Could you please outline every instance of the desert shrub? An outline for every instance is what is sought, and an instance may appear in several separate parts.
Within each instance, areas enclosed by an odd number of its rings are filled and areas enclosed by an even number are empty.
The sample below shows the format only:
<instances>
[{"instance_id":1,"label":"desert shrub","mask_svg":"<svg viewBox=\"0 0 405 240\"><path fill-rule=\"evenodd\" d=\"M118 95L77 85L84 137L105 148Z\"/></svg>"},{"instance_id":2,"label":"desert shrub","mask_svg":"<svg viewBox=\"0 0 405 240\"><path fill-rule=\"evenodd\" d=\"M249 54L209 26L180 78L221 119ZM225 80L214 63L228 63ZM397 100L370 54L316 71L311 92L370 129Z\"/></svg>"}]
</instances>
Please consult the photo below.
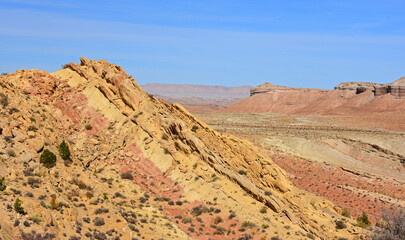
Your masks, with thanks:
<instances>
[{"instance_id":1,"label":"desert shrub","mask_svg":"<svg viewBox=\"0 0 405 240\"><path fill-rule=\"evenodd\" d=\"M242 223L241 227L244 228L254 228L256 226L253 222L247 221L246 221Z\"/></svg>"},{"instance_id":2,"label":"desert shrub","mask_svg":"<svg viewBox=\"0 0 405 240\"><path fill-rule=\"evenodd\" d=\"M131 230L135 232L139 232L139 230L134 226L136 225L130 224L128 226Z\"/></svg>"},{"instance_id":3,"label":"desert shrub","mask_svg":"<svg viewBox=\"0 0 405 240\"><path fill-rule=\"evenodd\" d=\"M4 191L6 189L5 178L3 177L1 178L0 179L0 191Z\"/></svg>"},{"instance_id":4,"label":"desert shrub","mask_svg":"<svg viewBox=\"0 0 405 240\"><path fill-rule=\"evenodd\" d=\"M307 233L307 235L306 236L311 239L315 239L315 236L311 233Z\"/></svg>"},{"instance_id":5,"label":"desert shrub","mask_svg":"<svg viewBox=\"0 0 405 240\"><path fill-rule=\"evenodd\" d=\"M336 226L336 229L344 229L348 226L341 220L337 220L339 221L336 221L335 225L336 224L335 228Z\"/></svg>"},{"instance_id":6,"label":"desert shrub","mask_svg":"<svg viewBox=\"0 0 405 240\"><path fill-rule=\"evenodd\" d=\"M395 211L382 210L382 219L377 223L378 228L376 228L374 233L372 237L373 240L403 240L405 235L405 209L400 209Z\"/></svg>"},{"instance_id":7,"label":"desert shrub","mask_svg":"<svg viewBox=\"0 0 405 240\"><path fill-rule=\"evenodd\" d=\"M187 224L188 223L192 223L192 218L191 217L187 217L183 219L182 222L182 223Z\"/></svg>"},{"instance_id":8,"label":"desert shrub","mask_svg":"<svg viewBox=\"0 0 405 240\"><path fill-rule=\"evenodd\" d=\"M260 213L264 214L267 213L267 208L264 206L263 206L260 211Z\"/></svg>"},{"instance_id":9,"label":"desert shrub","mask_svg":"<svg viewBox=\"0 0 405 240\"><path fill-rule=\"evenodd\" d=\"M41 180L37 178L33 177L29 177L27 180L27 184L31 186L32 188L37 187L39 187L38 184L41 183ZM41 198L40 200L42 200Z\"/></svg>"},{"instance_id":10,"label":"desert shrub","mask_svg":"<svg viewBox=\"0 0 405 240\"><path fill-rule=\"evenodd\" d=\"M133 180L133 176L131 172L129 171L121 173L121 177L122 179L126 179Z\"/></svg>"},{"instance_id":11,"label":"desert shrub","mask_svg":"<svg viewBox=\"0 0 405 240\"><path fill-rule=\"evenodd\" d=\"M120 198L125 199L126 197L122 194L120 192L116 192L114 195L115 198Z\"/></svg>"},{"instance_id":12,"label":"desert shrub","mask_svg":"<svg viewBox=\"0 0 405 240\"><path fill-rule=\"evenodd\" d=\"M49 240L54 239L56 238L55 234L45 233L36 233L35 229L34 231L33 229L31 233L22 233L21 235L21 239L26 240Z\"/></svg>"},{"instance_id":13,"label":"desert shrub","mask_svg":"<svg viewBox=\"0 0 405 240\"><path fill-rule=\"evenodd\" d=\"M23 222L23 225L26 227L30 227L31 226L29 222L26 220Z\"/></svg>"},{"instance_id":14,"label":"desert shrub","mask_svg":"<svg viewBox=\"0 0 405 240\"><path fill-rule=\"evenodd\" d=\"M89 124L86 124L85 127L86 130L92 130L93 127Z\"/></svg>"},{"instance_id":15,"label":"desert shrub","mask_svg":"<svg viewBox=\"0 0 405 240\"><path fill-rule=\"evenodd\" d=\"M4 93L0 93L0 103L3 107L3 108L7 107L9 102L8 103L8 98Z\"/></svg>"},{"instance_id":16,"label":"desert shrub","mask_svg":"<svg viewBox=\"0 0 405 240\"><path fill-rule=\"evenodd\" d=\"M166 148L164 148L164 154L169 154L170 153L168 149Z\"/></svg>"},{"instance_id":17,"label":"desert shrub","mask_svg":"<svg viewBox=\"0 0 405 240\"><path fill-rule=\"evenodd\" d=\"M247 175L247 172L244 170L239 170L238 174L239 173L241 175Z\"/></svg>"},{"instance_id":18,"label":"desert shrub","mask_svg":"<svg viewBox=\"0 0 405 240\"><path fill-rule=\"evenodd\" d=\"M222 218L219 216L218 216L214 219L214 223L217 224L221 222L222 222Z\"/></svg>"},{"instance_id":19,"label":"desert shrub","mask_svg":"<svg viewBox=\"0 0 405 240\"><path fill-rule=\"evenodd\" d=\"M60 208L60 204L56 201L56 197L57 196L53 195L51 197L50 205L51 209L56 210L58 210Z\"/></svg>"},{"instance_id":20,"label":"desert shrub","mask_svg":"<svg viewBox=\"0 0 405 240\"><path fill-rule=\"evenodd\" d=\"M36 126L32 125L28 127L28 131L34 131L34 132L38 131L38 128Z\"/></svg>"},{"instance_id":21,"label":"desert shrub","mask_svg":"<svg viewBox=\"0 0 405 240\"><path fill-rule=\"evenodd\" d=\"M9 109L9 113L11 116L11 114L19 112L19 109L18 109L14 107L13 107Z\"/></svg>"},{"instance_id":22,"label":"desert shrub","mask_svg":"<svg viewBox=\"0 0 405 240\"><path fill-rule=\"evenodd\" d=\"M14 151L12 150L7 150L7 154L11 157L15 157L16 155Z\"/></svg>"},{"instance_id":23,"label":"desert shrub","mask_svg":"<svg viewBox=\"0 0 405 240\"><path fill-rule=\"evenodd\" d=\"M234 219L232 218L236 217L236 213L232 211L229 216L228 218L230 219Z\"/></svg>"},{"instance_id":24,"label":"desert shrub","mask_svg":"<svg viewBox=\"0 0 405 240\"><path fill-rule=\"evenodd\" d=\"M25 195L25 196L30 197L34 197L34 196L31 192L27 192Z\"/></svg>"},{"instance_id":25,"label":"desert shrub","mask_svg":"<svg viewBox=\"0 0 405 240\"><path fill-rule=\"evenodd\" d=\"M97 209L94 211L94 214L99 215L97 214L107 213L110 211L106 208L102 207Z\"/></svg>"},{"instance_id":26,"label":"desert shrub","mask_svg":"<svg viewBox=\"0 0 405 240\"><path fill-rule=\"evenodd\" d=\"M191 130L194 132L197 132L195 131L199 129L200 128L196 125L194 125Z\"/></svg>"},{"instance_id":27,"label":"desert shrub","mask_svg":"<svg viewBox=\"0 0 405 240\"><path fill-rule=\"evenodd\" d=\"M357 226L362 227L366 227L370 225L371 223L368 219L368 217L366 213L364 211L361 216L357 218Z\"/></svg>"},{"instance_id":28,"label":"desert shrub","mask_svg":"<svg viewBox=\"0 0 405 240\"><path fill-rule=\"evenodd\" d=\"M74 177L70 182L71 183L76 185L80 188L78 189L83 189L92 190L92 187L87 185L83 181L78 179Z\"/></svg>"},{"instance_id":29,"label":"desert shrub","mask_svg":"<svg viewBox=\"0 0 405 240\"><path fill-rule=\"evenodd\" d=\"M41 215L37 214L32 214L31 216L30 214L30 218L34 223L38 224L43 220Z\"/></svg>"},{"instance_id":30,"label":"desert shrub","mask_svg":"<svg viewBox=\"0 0 405 240\"><path fill-rule=\"evenodd\" d=\"M105 225L104 219L99 217L96 217L93 221L94 225L96 226L100 226Z\"/></svg>"},{"instance_id":31,"label":"desert shrub","mask_svg":"<svg viewBox=\"0 0 405 240\"><path fill-rule=\"evenodd\" d=\"M270 193L272 192L266 191L264 192L265 196L269 196L273 194Z\"/></svg>"},{"instance_id":32,"label":"desert shrub","mask_svg":"<svg viewBox=\"0 0 405 240\"><path fill-rule=\"evenodd\" d=\"M14 209L17 213L21 214L25 214L25 212L22 206L22 201L18 198L17 197L14 203Z\"/></svg>"},{"instance_id":33,"label":"desert shrub","mask_svg":"<svg viewBox=\"0 0 405 240\"><path fill-rule=\"evenodd\" d=\"M59 146L59 153L62 159L65 160L69 160L71 155L68 144L67 144L64 139Z\"/></svg>"},{"instance_id":34,"label":"desert shrub","mask_svg":"<svg viewBox=\"0 0 405 240\"><path fill-rule=\"evenodd\" d=\"M103 198L104 200L108 200L108 197L106 193L103 193Z\"/></svg>"},{"instance_id":35,"label":"desert shrub","mask_svg":"<svg viewBox=\"0 0 405 240\"><path fill-rule=\"evenodd\" d=\"M40 158L40 163L44 165L46 167L50 168L54 166L55 166L56 160L56 155L54 153L47 149L45 149L41 155Z\"/></svg>"},{"instance_id":36,"label":"desert shrub","mask_svg":"<svg viewBox=\"0 0 405 240\"><path fill-rule=\"evenodd\" d=\"M350 218L351 216L350 212L348 208L344 208L342 211L342 216Z\"/></svg>"}]
</instances>

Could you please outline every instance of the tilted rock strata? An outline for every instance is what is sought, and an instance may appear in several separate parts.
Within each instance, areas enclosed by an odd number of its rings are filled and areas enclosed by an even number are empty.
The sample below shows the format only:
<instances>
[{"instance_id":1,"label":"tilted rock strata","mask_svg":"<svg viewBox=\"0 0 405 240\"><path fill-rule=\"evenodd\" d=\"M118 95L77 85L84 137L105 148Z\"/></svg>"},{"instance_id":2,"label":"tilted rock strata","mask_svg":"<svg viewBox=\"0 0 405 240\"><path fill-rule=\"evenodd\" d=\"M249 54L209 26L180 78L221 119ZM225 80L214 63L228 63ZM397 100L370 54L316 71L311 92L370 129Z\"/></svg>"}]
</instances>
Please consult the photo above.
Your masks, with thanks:
<instances>
[{"instance_id":1,"label":"tilted rock strata","mask_svg":"<svg viewBox=\"0 0 405 240\"><path fill-rule=\"evenodd\" d=\"M6 192L1 192L0 223L0 237L7 239L20 239L24 236L46 233L59 239L88 236L118 236L124 239L139 238L192 239L225 238L236 238L255 233L255 238L274 236L288 237L288 232L304 232L326 239L351 236L353 231L358 232L356 226L336 232L334 221L339 217L339 209L329 202L294 187L288 180L284 172L250 143L233 137L221 135L194 117L178 104L169 104L145 93L132 77L126 74L122 68L103 60L98 61L81 58L81 63L67 63L64 68L52 74L36 70L21 71L0 77L3 107L1 111L1 145L0 176L5 176L7 187ZM62 161L58 155L56 166L50 170L39 163L39 156L46 148L57 154L59 144L63 139L69 143L72 154L72 161ZM12 207L17 195L22 200L26 215L17 214ZM288 221L290 230L283 226Z\"/></svg>"}]
</instances>

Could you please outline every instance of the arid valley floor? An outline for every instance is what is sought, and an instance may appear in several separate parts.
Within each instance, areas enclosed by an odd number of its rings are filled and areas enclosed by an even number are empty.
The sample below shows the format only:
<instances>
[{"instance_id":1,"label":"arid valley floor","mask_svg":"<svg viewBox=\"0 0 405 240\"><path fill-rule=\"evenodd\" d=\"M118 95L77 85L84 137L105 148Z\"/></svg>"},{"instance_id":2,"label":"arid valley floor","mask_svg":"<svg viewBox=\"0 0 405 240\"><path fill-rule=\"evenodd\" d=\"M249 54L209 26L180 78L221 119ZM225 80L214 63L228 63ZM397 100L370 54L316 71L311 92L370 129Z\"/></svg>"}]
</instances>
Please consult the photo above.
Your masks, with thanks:
<instances>
[{"instance_id":1,"label":"arid valley floor","mask_svg":"<svg viewBox=\"0 0 405 240\"><path fill-rule=\"evenodd\" d=\"M288 115L269 113L198 113L197 117L222 133L235 135L239 137L249 139L277 164L287 172L291 181L298 187L327 198L342 208L348 208L353 215L358 216L363 211L369 214L374 221L381 216L381 209L405 209L405 144L404 140L405 132L396 130L403 130L402 126L394 122L390 122L386 119L402 119L394 113L390 116L377 115L329 116L310 116Z\"/></svg>"}]
</instances>

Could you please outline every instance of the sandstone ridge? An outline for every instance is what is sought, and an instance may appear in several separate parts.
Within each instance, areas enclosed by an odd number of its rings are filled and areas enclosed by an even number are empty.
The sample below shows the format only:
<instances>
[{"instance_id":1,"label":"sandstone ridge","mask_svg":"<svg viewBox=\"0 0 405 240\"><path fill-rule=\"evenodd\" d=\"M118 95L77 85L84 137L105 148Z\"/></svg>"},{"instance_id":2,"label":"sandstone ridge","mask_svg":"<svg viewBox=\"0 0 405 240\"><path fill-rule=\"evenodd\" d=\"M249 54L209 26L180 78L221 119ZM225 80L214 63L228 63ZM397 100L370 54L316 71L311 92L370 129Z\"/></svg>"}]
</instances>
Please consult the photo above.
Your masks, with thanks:
<instances>
[{"instance_id":1,"label":"sandstone ridge","mask_svg":"<svg viewBox=\"0 0 405 240\"><path fill-rule=\"evenodd\" d=\"M0 239L78 239L82 238L107 239L163 238L168 239L208 239L269 238L273 236L288 238L291 234L323 239L342 237L360 238L360 229L349 223L347 228L336 231L336 220L353 223L352 219L344 218L339 214L341 210L328 201L293 186L282 169L249 142L230 136L221 135L193 116L179 104L169 104L144 92L132 76L128 75L122 67L103 60L92 60L82 57L79 63L67 63L62 70L53 73L37 70L23 70L0 76L1 124L0 180L3 176L7 188L0 192ZM40 163L39 159L46 149L57 155L56 165L49 168ZM57 147L64 139L67 143L71 152L71 158L62 160ZM12 208L18 197L22 202L23 212L18 213Z\"/></svg>"}]
</instances>

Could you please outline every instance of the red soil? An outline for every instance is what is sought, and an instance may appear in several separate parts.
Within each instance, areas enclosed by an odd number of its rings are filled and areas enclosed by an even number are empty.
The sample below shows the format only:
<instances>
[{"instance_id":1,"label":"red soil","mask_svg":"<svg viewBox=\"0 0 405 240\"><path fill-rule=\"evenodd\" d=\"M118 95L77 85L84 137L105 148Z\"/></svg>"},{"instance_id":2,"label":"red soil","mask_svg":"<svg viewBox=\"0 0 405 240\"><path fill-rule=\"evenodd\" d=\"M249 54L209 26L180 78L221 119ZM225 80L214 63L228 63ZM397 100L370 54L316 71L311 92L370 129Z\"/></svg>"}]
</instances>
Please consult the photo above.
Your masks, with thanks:
<instances>
[{"instance_id":1,"label":"red soil","mask_svg":"<svg viewBox=\"0 0 405 240\"><path fill-rule=\"evenodd\" d=\"M321 163L310 162L306 160L295 157L276 155L269 156L281 167L291 175L290 180L298 187L327 198L342 208L349 208L353 216L361 215L361 211L366 212L374 222L377 217L379 217L382 209L395 209L402 206L396 204L398 199L405 200L405 195L404 186L397 182L391 180L371 179L349 173L339 168L332 167ZM355 187L358 191L354 192Z\"/></svg>"},{"instance_id":2,"label":"red soil","mask_svg":"<svg viewBox=\"0 0 405 240\"><path fill-rule=\"evenodd\" d=\"M163 212L171 216L176 225L194 239L208 240L209 239L236 239L246 234L251 234L252 230L247 230L243 232L239 231L241 224L236 218L229 219L229 213L220 211L215 212L215 205L212 203L205 203L200 201L188 202L181 197L184 192L183 187L175 182L164 174L152 161L144 156L138 146L134 144L127 148L127 151L131 151L133 155L139 158L139 161L135 162L129 157L125 157L121 160L117 157L114 163L120 166L120 172L132 172L134 179L132 180L155 199L168 198L170 200L158 200ZM206 207L214 211L203 213L197 217L192 213L192 209L199 206ZM259 239L264 236L260 234L253 235L254 239ZM215 225L214 220L219 217L222 221Z\"/></svg>"}]
</instances>

